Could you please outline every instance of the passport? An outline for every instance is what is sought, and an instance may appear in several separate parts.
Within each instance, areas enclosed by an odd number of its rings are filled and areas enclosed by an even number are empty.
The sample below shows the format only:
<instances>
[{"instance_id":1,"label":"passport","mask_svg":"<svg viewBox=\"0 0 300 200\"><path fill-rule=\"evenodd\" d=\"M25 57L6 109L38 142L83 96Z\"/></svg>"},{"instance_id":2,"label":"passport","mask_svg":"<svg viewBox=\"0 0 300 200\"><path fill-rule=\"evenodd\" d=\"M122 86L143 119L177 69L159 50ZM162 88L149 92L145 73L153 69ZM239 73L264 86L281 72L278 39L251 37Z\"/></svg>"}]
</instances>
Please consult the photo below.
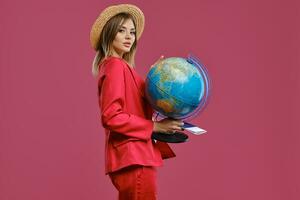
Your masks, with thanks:
<instances>
[{"instance_id":1,"label":"passport","mask_svg":"<svg viewBox=\"0 0 300 200\"><path fill-rule=\"evenodd\" d=\"M206 133L207 131L203 129L198 127L195 125L185 122L184 121L184 125L183 128L187 131L193 134L198 135Z\"/></svg>"}]
</instances>

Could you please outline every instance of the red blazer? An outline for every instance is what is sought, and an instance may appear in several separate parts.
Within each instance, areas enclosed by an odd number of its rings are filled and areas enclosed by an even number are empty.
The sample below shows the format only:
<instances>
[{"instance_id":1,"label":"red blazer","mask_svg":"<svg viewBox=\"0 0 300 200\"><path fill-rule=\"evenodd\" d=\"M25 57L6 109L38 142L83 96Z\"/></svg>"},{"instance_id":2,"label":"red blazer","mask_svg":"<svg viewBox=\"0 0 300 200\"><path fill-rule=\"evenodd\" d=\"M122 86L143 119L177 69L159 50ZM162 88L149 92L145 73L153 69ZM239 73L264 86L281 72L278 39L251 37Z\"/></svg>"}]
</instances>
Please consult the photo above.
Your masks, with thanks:
<instances>
[{"instance_id":1,"label":"red blazer","mask_svg":"<svg viewBox=\"0 0 300 200\"><path fill-rule=\"evenodd\" d=\"M136 164L148 166L162 166L162 159L175 157L174 153L167 143L161 142L154 142L151 138L154 123L152 119L153 110L150 105L146 100L144 92L145 82L123 59L115 57L109 57L101 64L99 73L98 86L99 105L101 113L101 121L105 131L105 173L113 172L127 166Z\"/></svg>"}]
</instances>

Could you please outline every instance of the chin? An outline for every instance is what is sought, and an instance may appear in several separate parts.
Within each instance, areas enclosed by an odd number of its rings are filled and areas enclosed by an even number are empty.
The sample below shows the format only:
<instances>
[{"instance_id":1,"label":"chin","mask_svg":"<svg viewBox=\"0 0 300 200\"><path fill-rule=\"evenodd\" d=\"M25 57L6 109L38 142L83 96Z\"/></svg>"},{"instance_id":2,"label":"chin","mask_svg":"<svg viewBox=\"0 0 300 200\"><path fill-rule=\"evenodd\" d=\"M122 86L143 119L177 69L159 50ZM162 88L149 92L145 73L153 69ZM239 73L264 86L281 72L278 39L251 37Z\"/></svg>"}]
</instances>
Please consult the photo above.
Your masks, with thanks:
<instances>
[{"instance_id":1,"label":"chin","mask_svg":"<svg viewBox=\"0 0 300 200\"><path fill-rule=\"evenodd\" d=\"M122 52L126 53L130 52L130 48L129 50L127 49L126 49Z\"/></svg>"}]
</instances>

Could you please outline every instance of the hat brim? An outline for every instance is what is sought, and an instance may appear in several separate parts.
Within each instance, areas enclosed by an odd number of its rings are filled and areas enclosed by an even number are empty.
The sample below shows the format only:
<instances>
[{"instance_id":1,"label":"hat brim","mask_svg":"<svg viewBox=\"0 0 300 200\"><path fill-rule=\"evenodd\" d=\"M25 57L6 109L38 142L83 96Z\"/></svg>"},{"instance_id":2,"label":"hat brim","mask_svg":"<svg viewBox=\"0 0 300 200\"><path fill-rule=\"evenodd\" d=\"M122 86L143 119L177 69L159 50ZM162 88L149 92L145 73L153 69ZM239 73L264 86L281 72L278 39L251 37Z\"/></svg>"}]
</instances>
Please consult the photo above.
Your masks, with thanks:
<instances>
[{"instance_id":1,"label":"hat brim","mask_svg":"<svg viewBox=\"0 0 300 200\"><path fill-rule=\"evenodd\" d=\"M143 13L137 6L130 4L118 4L120 5L115 5L108 7L102 11L92 26L90 34L90 42L92 47L96 50L97 50L101 32L106 23L114 16L118 14L123 12L128 13L134 18L136 27L136 34L137 40L140 38L144 29L145 18Z\"/></svg>"}]
</instances>

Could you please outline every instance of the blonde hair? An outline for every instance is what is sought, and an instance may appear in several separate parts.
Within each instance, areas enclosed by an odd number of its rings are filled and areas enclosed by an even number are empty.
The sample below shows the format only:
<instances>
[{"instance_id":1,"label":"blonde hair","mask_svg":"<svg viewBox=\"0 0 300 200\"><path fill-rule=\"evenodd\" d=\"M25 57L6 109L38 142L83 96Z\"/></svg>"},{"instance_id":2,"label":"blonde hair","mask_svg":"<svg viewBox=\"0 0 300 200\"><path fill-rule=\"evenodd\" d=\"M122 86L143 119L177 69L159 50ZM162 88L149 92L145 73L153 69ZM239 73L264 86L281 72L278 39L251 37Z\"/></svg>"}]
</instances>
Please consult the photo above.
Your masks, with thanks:
<instances>
[{"instance_id":1,"label":"blonde hair","mask_svg":"<svg viewBox=\"0 0 300 200\"><path fill-rule=\"evenodd\" d=\"M117 34L119 30L119 25L123 24L127 19L131 19L135 25L133 26L137 26L133 18L130 14L126 13L119 13L110 19L105 25L101 33L99 41L97 45L96 55L95 56L92 65L92 73L94 77L97 77L99 73L99 66L100 68L102 62L108 57L112 55L111 53L111 49L112 43ZM129 52L124 53L123 58L131 67L135 67L134 59L136 51L137 45L136 32L135 35L135 40Z\"/></svg>"}]
</instances>

